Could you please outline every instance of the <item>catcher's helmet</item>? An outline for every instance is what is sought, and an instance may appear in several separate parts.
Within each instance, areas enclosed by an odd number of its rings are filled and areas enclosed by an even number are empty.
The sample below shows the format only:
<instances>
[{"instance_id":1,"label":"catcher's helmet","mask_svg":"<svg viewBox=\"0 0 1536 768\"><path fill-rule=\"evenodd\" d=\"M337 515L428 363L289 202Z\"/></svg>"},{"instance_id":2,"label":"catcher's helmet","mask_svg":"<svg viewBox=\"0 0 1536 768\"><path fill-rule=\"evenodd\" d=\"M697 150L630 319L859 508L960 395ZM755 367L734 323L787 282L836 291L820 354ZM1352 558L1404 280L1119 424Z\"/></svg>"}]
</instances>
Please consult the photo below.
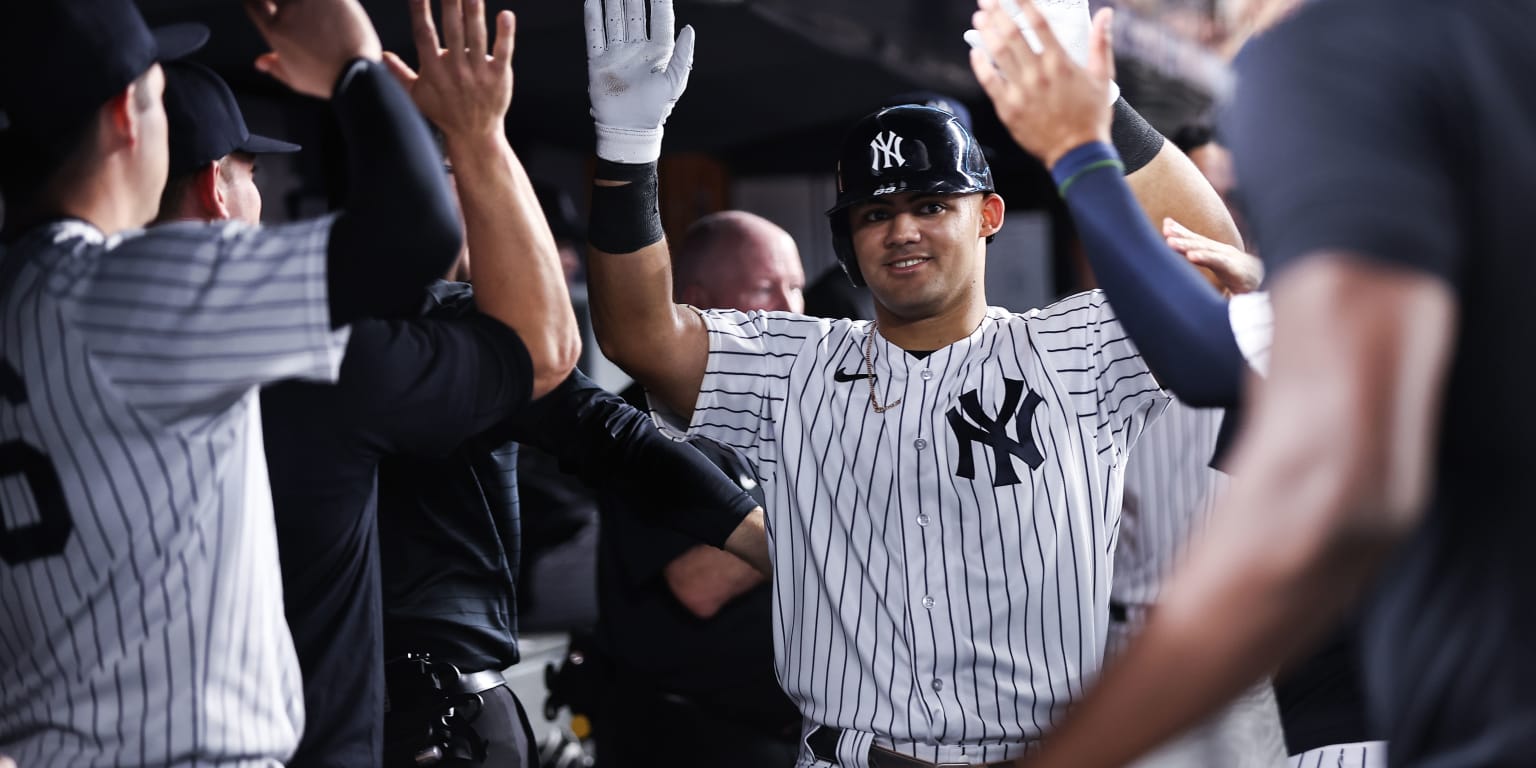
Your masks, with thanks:
<instances>
[{"instance_id":1,"label":"catcher's helmet","mask_svg":"<svg viewBox=\"0 0 1536 768\"><path fill-rule=\"evenodd\" d=\"M837 172L838 196L835 205L827 211L835 253L850 280L858 287L865 283L855 258L847 209L875 197L910 192L961 194L995 191L992 174L979 144L952 114L927 106L906 105L882 109L860 120L847 134L842 147Z\"/></svg>"}]
</instances>

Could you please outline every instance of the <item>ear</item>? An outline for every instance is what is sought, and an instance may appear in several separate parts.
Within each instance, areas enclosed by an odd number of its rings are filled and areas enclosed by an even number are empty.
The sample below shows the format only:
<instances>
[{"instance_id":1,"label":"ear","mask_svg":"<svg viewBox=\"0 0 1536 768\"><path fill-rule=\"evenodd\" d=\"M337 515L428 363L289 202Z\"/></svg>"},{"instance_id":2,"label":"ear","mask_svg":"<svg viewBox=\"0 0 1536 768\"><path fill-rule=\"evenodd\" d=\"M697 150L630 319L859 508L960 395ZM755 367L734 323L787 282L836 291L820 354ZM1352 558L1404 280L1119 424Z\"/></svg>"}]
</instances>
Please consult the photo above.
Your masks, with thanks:
<instances>
[{"instance_id":1,"label":"ear","mask_svg":"<svg viewBox=\"0 0 1536 768\"><path fill-rule=\"evenodd\" d=\"M979 236L983 238L990 237L1000 231L1004 223L1005 205L1003 198L995 193L989 193L984 196L981 211L981 228Z\"/></svg>"},{"instance_id":2,"label":"ear","mask_svg":"<svg viewBox=\"0 0 1536 768\"><path fill-rule=\"evenodd\" d=\"M222 220L231 217L226 204L224 190L220 180L220 161L215 160L208 163L198 170L194 178L197 200L207 219Z\"/></svg>"},{"instance_id":3,"label":"ear","mask_svg":"<svg viewBox=\"0 0 1536 768\"><path fill-rule=\"evenodd\" d=\"M141 129L139 116L133 108L135 88L141 87L138 82L134 82L110 99L105 106L107 123L115 140L125 144L136 143Z\"/></svg>"}]
</instances>

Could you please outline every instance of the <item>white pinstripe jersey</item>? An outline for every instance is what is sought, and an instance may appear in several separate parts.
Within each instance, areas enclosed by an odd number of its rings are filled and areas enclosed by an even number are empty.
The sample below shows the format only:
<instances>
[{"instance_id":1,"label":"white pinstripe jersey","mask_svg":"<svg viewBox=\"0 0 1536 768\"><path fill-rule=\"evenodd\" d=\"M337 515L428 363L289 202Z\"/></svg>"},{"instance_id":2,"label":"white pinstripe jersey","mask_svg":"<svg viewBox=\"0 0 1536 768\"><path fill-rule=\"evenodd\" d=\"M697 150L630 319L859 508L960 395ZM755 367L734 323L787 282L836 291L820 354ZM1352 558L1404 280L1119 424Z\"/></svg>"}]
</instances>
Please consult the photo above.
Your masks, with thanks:
<instances>
[{"instance_id":1,"label":"white pinstripe jersey","mask_svg":"<svg viewBox=\"0 0 1536 768\"><path fill-rule=\"evenodd\" d=\"M1226 486L1225 475L1209 467L1224 411L1220 409L1196 409L1174 400L1160 420L1145 431L1135 456L1129 461L1125 475L1125 496L1111 590L1112 599L1122 603L1145 606L1155 604L1163 581L1184 553L1191 538L1209 518L1217 497Z\"/></svg>"},{"instance_id":2,"label":"white pinstripe jersey","mask_svg":"<svg viewBox=\"0 0 1536 768\"><path fill-rule=\"evenodd\" d=\"M283 612L273 518L255 394L257 385L289 376L335 379L347 334L330 330L326 277L326 245L332 219L281 227L180 224L113 239L78 221L56 223L22 237L0 261L0 529L0 751L26 766L155 765L276 765L295 748L303 720L300 674Z\"/></svg>"},{"instance_id":3,"label":"white pinstripe jersey","mask_svg":"<svg viewBox=\"0 0 1536 768\"><path fill-rule=\"evenodd\" d=\"M690 429L744 450L764 479L774 562L776 663L779 680L809 722L841 727L923 759L981 761L1012 757L1049 727L1099 666L1105 637L1110 569L1125 457L1144 426L1167 402L1100 294L1093 291L1023 315L992 307L973 334L920 360L876 336L873 349L879 399L903 402L882 415L871 409L863 350L871 324L776 313L705 312L711 353Z\"/></svg>"},{"instance_id":4,"label":"white pinstripe jersey","mask_svg":"<svg viewBox=\"0 0 1536 768\"><path fill-rule=\"evenodd\" d=\"M1226 488L1226 476L1209 467L1224 411L1215 409L1195 409L1174 400L1165 416L1143 436L1143 445L1126 469L1125 488L1126 497L1111 593L1114 600L1134 605L1155 604L1162 582L1182 556L1190 539L1208 519L1217 496ZM1262 375L1267 373L1273 330L1273 314L1267 291L1236 295L1229 304L1229 321L1238 346L1249 366Z\"/></svg>"}]
</instances>

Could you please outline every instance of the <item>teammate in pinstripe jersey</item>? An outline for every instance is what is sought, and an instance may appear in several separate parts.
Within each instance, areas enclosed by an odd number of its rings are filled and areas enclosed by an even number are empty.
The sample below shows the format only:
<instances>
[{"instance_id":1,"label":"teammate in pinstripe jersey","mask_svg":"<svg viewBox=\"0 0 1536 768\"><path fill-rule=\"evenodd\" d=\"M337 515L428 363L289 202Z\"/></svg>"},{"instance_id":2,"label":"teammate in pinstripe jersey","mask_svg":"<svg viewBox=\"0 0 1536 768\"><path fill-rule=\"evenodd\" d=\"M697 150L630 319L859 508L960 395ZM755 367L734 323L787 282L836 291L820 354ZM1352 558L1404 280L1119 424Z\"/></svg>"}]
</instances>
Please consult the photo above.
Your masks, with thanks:
<instances>
[{"instance_id":1,"label":"teammate in pinstripe jersey","mask_svg":"<svg viewBox=\"0 0 1536 768\"><path fill-rule=\"evenodd\" d=\"M347 336L345 322L369 303L341 301L327 279L342 265L366 253L375 272L382 252L387 276L375 285L384 295L413 294L455 256L457 223L443 187L429 136L380 64L378 41L362 9L351 0L284 6L282 17L252 14L275 52L264 61L286 84L312 96L332 97L344 126L370 119L368 142L389 142L392 160L380 171L418 212L409 234L364 194L343 214L283 227L176 225L138 232L155 214L168 163L156 41L128 0L82 0L70 3L9 3L0 15L1 96L12 125L4 137L4 181L12 227L0 265L0 749L26 765L278 765L292 752L303 724L299 674L283 610L255 387L284 377L334 379ZM63 69L46 78L23 73L19 64L43 60ZM409 242L414 269L393 264L392 242ZM39 48L63 45L73 54L42 59Z\"/></svg>"},{"instance_id":2,"label":"teammate in pinstripe jersey","mask_svg":"<svg viewBox=\"0 0 1536 768\"><path fill-rule=\"evenodd\" d=\"M702 312L674 304L654 198L662 122L685 86L694 40L690 27L673 41L671 3L652 1L649 36L643 12L587 0L589 75L600 157L590 226L595 321L604 351L648 387L660 419L675 433L703 434L734 446L758 466L768 495L774 564L776 662L780 681L805 716L800 766L983 764L1022 756L1080 692L1103 653L1110 570L1125 462L1145 426L1167 401L1100 293L1085 293L1025 314L987 307L981 286L988 239L1001 227L1004 207L975 141L949 114L926 107L897 107L872 114L852 128L840 156L838 205L829 215L840 258L851 279L867 283L877 301L877 323L817 319L785 313ZM1205 232L1234 231L1203 178L1158 140L1137 172L1152 212L1195 216Z\"/></svg>"}]
</instances>

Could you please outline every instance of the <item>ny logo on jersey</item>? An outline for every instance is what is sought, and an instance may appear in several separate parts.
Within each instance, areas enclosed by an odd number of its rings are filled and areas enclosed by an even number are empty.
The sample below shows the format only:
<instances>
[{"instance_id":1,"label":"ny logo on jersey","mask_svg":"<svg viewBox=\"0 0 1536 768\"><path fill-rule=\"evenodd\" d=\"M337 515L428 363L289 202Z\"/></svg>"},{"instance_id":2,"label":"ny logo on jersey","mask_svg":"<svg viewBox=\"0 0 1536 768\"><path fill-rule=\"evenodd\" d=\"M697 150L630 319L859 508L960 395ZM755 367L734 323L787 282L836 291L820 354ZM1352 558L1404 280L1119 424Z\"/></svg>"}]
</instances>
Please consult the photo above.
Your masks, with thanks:
<instances>
[{"instance_id":1,"label":"ny logo on jersey","mask_svg":"<svg viewBox=\"0 0 1536 768\"><path fill-rule=\"evenodd\" d=\"M875 172L894 167L900 167L906 165L906 160L901 153L901 147L904 139L893 132L889 131L878 135L870 142L872 160L870 169Z\"/></svg>"},{"instance_id":2,"label":"ny logo on jersey","mask_svg":"<svg viewBox=\"0 0 1536 768\"><path fill-rule=\"evenodd\" d=\"M1004 398L997 417L990 418L982 408L977 389L960 395L960 408L952 408L945 414L958 443L957 477L975 479L974 444L979 443L992 448L996 467L993 482L994 487L1018 484L1020 480L1012 465L1012 457L1021 458L1033 471L1043 463L1044 458L1034 443L1031 427L1033 414L1043 399L1031 389L1024 398L1025 383L1021 381L1005 378ZM1008 437L1007 428L1010 421L1014 423L1017 439Z\"/></svg>"}]
</instances>

